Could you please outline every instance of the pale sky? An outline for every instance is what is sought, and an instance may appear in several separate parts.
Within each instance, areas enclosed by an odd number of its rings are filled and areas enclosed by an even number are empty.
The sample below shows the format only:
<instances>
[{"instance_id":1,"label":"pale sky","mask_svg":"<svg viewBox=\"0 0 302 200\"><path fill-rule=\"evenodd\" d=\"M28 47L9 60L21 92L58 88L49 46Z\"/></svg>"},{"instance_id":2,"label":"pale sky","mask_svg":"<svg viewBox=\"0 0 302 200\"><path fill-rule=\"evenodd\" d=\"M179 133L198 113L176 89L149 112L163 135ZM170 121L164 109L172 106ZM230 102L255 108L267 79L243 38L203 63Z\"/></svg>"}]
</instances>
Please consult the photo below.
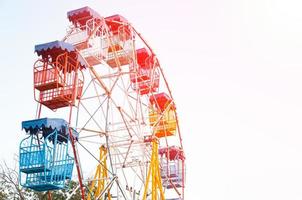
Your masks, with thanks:
<instances>
[{"instance_id":1,"label":"pale sky","mask_svg":"<svg viewBox=\"0 0 302 200\"><path fill-rule=\"evenodd\" d=\"M4 159L13 164L13 154L18 152L19 142L25 136L21 129L21 121L34 118L36 106L33 97L32 74L32 66L37 57L33 51L34 45L59 39L64 36L68 23L65 12L87 5L98 11L103 17L117 13L126 17L147 40L157 54L171 87L177 106L187 161L186 200L193 200L298 200L302 199L302 61L302 2L297 0L228 0L146 1L130 0L132 1L102 0L94 1L66 0L36 1L32 0L22 1L0 0L0 39L1 70L0 87L0 124L2 128L0 143L0 159Z\"/></svg>"}]
</instances>

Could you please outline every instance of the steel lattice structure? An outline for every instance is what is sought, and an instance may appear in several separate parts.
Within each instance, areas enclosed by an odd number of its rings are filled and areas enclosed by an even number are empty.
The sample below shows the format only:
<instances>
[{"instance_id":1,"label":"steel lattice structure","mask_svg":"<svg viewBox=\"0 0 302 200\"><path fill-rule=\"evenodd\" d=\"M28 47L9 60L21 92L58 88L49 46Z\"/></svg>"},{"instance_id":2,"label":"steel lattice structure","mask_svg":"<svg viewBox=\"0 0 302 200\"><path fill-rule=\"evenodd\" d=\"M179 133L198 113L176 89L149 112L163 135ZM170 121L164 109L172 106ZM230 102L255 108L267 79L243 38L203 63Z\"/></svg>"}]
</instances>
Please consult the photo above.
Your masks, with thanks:
<instances>
[{"instance_id":1,"label":"steel lattice structure","mask_svg":"<svg viewBox=\"0 0 302 200\"><path fill-rule=\"evenodd\" d=\"M63 118L68 119L68 134L69 141L73 156L79 184L83 199L184 199L185 177L185 159L176 107L171 91L158 59L153 51L142 36L124 17L117 15L103 17L89 7L85 7L67 12L67 17L71 23L66 35L62 40L36 46L36 51L40 58L34 65L34 82L35 98L38 103L37 119L42 119L44 107L52 110ZM38 141L35 145L40 147L39 134L45 135L46 121L38 133L31 130L35 125L23 126L33 136L37 135ZM28 177L31 170L20 170ZM23 183L24 187L34 188ZM25 156L20 151L20 158ZM53 155L57 152L53 150Z\"/></svg>"}]
</instances>

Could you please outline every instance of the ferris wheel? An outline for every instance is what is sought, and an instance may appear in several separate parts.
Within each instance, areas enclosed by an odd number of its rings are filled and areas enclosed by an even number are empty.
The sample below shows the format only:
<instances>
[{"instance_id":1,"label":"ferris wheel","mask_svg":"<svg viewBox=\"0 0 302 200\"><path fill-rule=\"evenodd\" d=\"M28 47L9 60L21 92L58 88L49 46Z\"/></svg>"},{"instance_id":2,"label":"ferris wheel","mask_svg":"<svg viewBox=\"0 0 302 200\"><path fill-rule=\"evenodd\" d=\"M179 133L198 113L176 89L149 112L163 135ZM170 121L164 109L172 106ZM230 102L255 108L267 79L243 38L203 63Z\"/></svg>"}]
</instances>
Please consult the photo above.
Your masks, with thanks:
<instances>
[{"instance_id":1,"label":"ferris wheel","mask_svg":"<svg viewBox=\"0 0 302 200\"><path fill-rule=\"evenodd\" d=\"M39 191L49 191L62 189L68 186L67 182L73 178L77 178L82 199L124 199L139 200L152 199L183 200L185 184L185 159L175 102L172 96L171 91L158 59L153 51L142 36L125 18L119 15L103 17L88 6L67 12L70 23L66 36L62 40L36 45L35 50L39 58L34 64L34 89L35 99L38 103L36 118L22 122L22 127L27 133L27 137L20 142L20 184L24 187ZM55 118L46 117L43 113L48 110L54 111ZM75 167L76 173L72 174Z\"/></svg>"}]
</instances>

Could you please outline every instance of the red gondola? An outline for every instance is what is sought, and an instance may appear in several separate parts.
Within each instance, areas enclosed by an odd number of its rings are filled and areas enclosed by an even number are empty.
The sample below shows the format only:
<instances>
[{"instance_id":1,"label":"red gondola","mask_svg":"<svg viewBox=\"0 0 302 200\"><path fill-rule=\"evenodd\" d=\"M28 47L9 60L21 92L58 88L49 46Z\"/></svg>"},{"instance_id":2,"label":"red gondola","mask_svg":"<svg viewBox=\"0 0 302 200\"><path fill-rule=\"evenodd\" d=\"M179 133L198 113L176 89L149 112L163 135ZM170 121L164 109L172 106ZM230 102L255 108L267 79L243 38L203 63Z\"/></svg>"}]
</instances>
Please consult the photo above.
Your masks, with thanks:
<instances>
[{"instance_id":1,"label":"red gondola","mask_svg":"<svg viewBox=\"0 0 302 200\"><path fill-rule=\"evenodd\" d=\"M48 43L35 46L35 50L42 58L35 62L34 69L34 77L35 99L39 102L52 110L67 106L74 105L75 99L79 99L81 95L83 86L83 78L81 73L78 71L85 68L85 64L78 57L73 46L67 43L62 42L58 41ZM37 92L40 95L36 95Z\"/></svg>"}]
</instances>

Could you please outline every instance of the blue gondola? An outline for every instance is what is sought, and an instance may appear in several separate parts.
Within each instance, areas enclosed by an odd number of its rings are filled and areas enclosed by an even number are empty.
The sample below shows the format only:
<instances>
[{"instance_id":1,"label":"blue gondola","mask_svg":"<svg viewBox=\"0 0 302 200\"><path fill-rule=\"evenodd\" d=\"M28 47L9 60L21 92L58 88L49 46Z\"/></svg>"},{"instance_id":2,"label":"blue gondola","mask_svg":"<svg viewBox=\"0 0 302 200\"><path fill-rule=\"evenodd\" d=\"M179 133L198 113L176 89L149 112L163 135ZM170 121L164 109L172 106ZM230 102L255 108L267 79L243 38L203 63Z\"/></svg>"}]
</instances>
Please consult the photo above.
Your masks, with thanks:
<instances>
[{"instance_id":1,"label":"blue gondola","mask_svg":"<svg viewBox=\"0 0 302 200\"><path fill-rule=\"evenodd\" d=\"M60 189L64 188L67 180L71 179L74 163L74 157L69 153L71 145L70 146L69 128L68 123L62 119L57 119L44 118L40 119L32 120L22 122L22 128L30 135L20 142L19 163L19 180L21 186L32 189L36 191L44 191ZM72 130L73 137L77 140L78 136L76 131Z\"/></svg>"}]
</instances>

